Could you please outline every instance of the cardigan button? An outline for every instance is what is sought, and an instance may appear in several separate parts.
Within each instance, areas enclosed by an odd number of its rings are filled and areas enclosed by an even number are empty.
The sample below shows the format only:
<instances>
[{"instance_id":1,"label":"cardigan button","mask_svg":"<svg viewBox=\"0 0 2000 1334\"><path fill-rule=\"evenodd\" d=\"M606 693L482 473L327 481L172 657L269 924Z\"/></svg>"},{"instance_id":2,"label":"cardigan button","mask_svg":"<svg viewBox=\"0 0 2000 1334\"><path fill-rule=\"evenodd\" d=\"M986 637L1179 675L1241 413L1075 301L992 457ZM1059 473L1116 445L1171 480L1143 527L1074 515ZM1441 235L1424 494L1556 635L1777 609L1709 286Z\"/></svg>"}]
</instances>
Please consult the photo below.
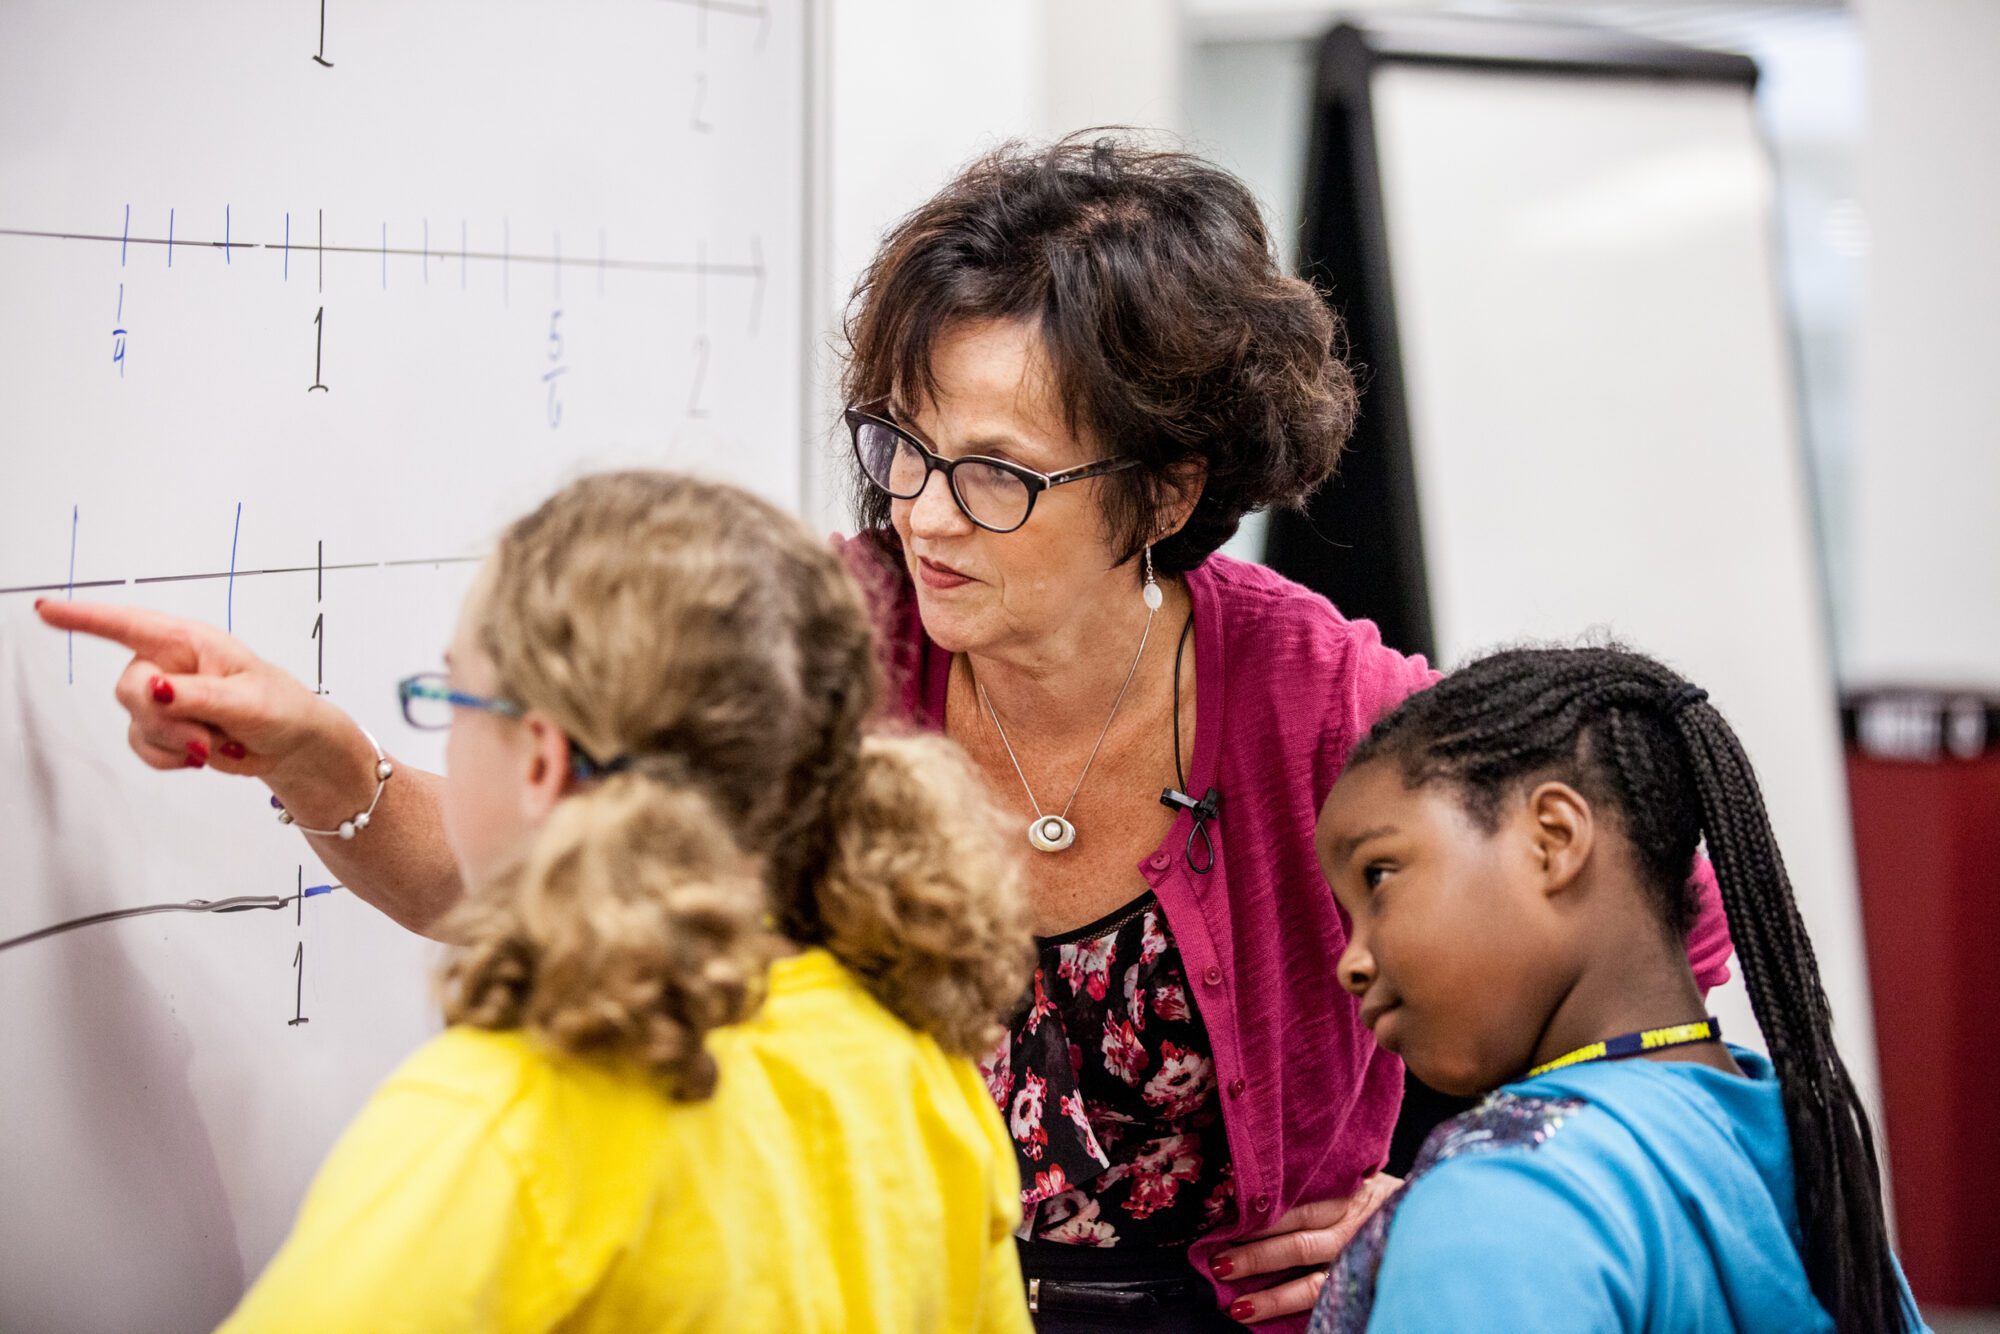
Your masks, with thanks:
<instances>
[{"instance_id":1,"label":"cardigan button","mask_svg":"<svg viewBox=\"0 0 2000 1334\"><path fill-rule=\"evenodd\" d=\"M1157 852L1149 858L1149 865L1155 870L1165 870L1170 863L1170 858L1165 852Z\"/></svg>"},{"instance_id":2,"label":"cardigan button","mask_svg":"<svg viewBox=\"0 0 2000 1334\"><path fill-rule=\"evenodd\" d=\"M1247 1088L1247 1081L1240 1077L1231 1081L1228 1087L1228 1094L1233 1099L1241 1097Z\"/></svg>"},{"instance_id":3,"label":"cardigan button","mask_svg":"<svg viewBox=\"0 0 2000 1334\"><path fill-rule=\"evenodd\" d=\"M1222 974L1219 966L1211 965L1203 973L1204 983L1209 986L1219 986L1222 981Z\"/></svg>"},{"instance_id":4,"label":"cardigan button","mask_svg":"<svg viewBox=\"0 0 2000 1334\"><path fill-rule=\"evenodd\" d=\"M1251 1202L1253 1212L1260 1216L1269 1212L1271 1205L1270 1197L1265 1194L1258 1194Z\"/></svg>"}]
</instances>

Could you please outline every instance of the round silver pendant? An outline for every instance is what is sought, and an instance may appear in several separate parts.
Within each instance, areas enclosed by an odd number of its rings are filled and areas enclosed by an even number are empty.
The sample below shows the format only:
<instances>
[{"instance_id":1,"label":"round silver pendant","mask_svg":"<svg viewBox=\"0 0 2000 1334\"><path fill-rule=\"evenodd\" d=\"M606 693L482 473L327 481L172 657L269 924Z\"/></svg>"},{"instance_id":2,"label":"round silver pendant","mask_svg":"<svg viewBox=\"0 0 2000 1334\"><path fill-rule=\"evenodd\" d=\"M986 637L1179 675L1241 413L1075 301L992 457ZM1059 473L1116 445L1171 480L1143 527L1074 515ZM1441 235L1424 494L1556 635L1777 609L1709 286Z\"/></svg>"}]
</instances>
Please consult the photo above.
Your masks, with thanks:
<instances>
[{"instance_id":1,"label":"round silver pendant","mask_svg":"<svg viewBox=\"0 0 2000 1334\"><path fill-rule=\"evenodd\" d=\"M1064 817L1057 815L1038 816L1028 827L1028 838L1031 845L1042 852L1053 853L1063 851L1073 844L1077 835L1075 827Z\"/></svg>"}]
</instances>

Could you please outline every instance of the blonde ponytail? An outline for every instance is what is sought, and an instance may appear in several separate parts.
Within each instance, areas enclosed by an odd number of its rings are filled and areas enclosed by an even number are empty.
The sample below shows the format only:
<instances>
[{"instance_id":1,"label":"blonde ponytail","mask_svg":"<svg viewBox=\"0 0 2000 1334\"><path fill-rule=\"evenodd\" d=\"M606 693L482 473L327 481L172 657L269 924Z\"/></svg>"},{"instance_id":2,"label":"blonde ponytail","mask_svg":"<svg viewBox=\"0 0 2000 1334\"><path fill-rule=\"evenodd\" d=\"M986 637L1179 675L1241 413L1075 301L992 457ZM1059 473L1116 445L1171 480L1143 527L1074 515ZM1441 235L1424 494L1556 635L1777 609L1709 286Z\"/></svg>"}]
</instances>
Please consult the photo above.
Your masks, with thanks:
<instances>
[{"instance_id":1,"label":"blonde ponytail","mask_svg":"<svg viewBox=\"0 0 2000 1334\"><path fill-rule=\"evenodd\" d=\"M940 736L871 736L863 741L857 771L829 801L833 852L817 887L816 903L827 945L891 1011L951 1052L984 1056L1000 1035L1000 1018L1026 991L1034 956L1018 866L982 782L959 750Z\"/></svg>"},{"instance_id":2,"label":"blonde ponytail","mask_svg":"<svg viewBox=\"0 0 2000 1334\"><path fill-rule=\"evenodd\" d=\"M460 947L441 978L450 1022L531 1031L558 1049L637 1060L683 1099L707 1097L717 1076L703 1037L754 1012L768 959L783 945L826 945L895 1013L954 1052L980 1052L1026 987L1032 947L1017 875L980 780L950 743L935 737L868 738L878 694L875 640L860 591L834 552L788 515L738 489L662 472L622 472L581 479L512 526L498 546L478 637L505 697L549 720L586 754L621 767L564 795L515 867L477 887L445 928Z\"/></svg>"},{"instance_id":3,"label":"blonde ponytail","mask_svg":"<svg viewBox=\"0 0 2000 1334\"><path fill-rule=\"evenodd\" d=\"M705 1099L715 1086L715 1064L702 1045L708 1031L749 1017L758 1003L771 943L762 928L763 884L757 865L717 832L723 825L712 803L697 792L632 773L616 775L559 802L518 863L471 893L446 925L447 938L469 942L448 961L440 978L446 1021L490 1029L524 1029L562 1052L626 1057L653 1073L675 1098Z\"/></svg>"}]
</instances>

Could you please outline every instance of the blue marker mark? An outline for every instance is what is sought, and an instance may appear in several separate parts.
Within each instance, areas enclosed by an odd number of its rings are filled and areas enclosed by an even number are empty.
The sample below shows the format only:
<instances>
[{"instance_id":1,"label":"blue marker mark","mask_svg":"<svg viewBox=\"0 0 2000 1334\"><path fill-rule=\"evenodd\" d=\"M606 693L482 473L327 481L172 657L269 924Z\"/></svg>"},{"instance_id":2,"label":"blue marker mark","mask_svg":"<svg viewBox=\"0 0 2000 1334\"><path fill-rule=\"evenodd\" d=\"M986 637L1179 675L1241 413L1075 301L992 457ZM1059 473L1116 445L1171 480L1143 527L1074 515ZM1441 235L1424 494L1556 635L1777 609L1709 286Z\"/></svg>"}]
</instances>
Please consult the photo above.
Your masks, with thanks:
<instances>
[{"instance_id":1,"label":"blue marker mark","mask_svg":"<svg viewBox=\"0 0 2000 1334\"><path fill-rule=\"evenodd\" d=\"M72 512L72 538L66 599L72 601L74 596L74 580L78 517L78 507L73 503ZM74 630L68 633L68 683L74 685Z\"/></svg>"},{"instance_id":2,"label":"blue marker mark","mask_svg":"<svg viewBox=\"0 0 2000 1334\"><path fill-rule=\"evenodd\" d=\"M223 247L225 255L225 262L227 266L232 263L230 237L231 239L231 213L230 206L225 205L225 239Z\"/></svg>"},{"instance_id":3,"label":"blue marker mark","mask_svg":"<svg viewBox=\"0 0 2000 1334\"><path fill-rule=\"evenodd\" d=\"M130 206L129 202L125 205L124 216L124 223L121 235L121 267L125 267L129 240L129 226Z\"/></svg>"},{"instance_id":4,"label":"blue marker mark","mask_svg":"<svg viewBox=\"0 0 2000 1334\"><path fill-rule=\"evenodd\" d=\"M386 290L386 277L387 273L386 258L386 221L382 223L381 242L381 278L383 290Z\"/></svg>"},{"instance_id":5,"label":"blue marker mark","mask_svg":"<svg viewBox=\"0 0 2000 1334\"><path fill-rule=\"evenodd\" d=\"M226 616L226 629L233 634L233 585L237 554L237 543L240 532L240 524L242 504L239 500L236 506L235 526L232 535L232 545L228 578Z\"/></svg>"},{"instance_id":6,"label":"blue marker mark","mask_svg":"<svg viewBox=\"0 0 2000 1334\"><path fill-rule=\"evenodd\" d=\"M174 222L174 209L170 206L169 223L169 233L167 247L167 266L171 269L173 254Z\"/></svg>"},{"instance_id":7,"label":"blue marker mark","mask_svg":"<svg viewBox=\"0 0 2000 1334\"><path fill-rule=\"evenodd\" d=\"M114 341L113 361L117 363L120 377L124 378L127 329L122 328L122 309L124 285L121 281L119 286L117 314L112 332Z\"/></svg>"},{"instance_id":8,"label":"blue marker mark","mask_svg":"<svg viewBox=\"0 0 2000 1334\"><path fill-rule=\"evenodd\" d=\"M341 886L333 884L324 884L311 887L306 887L303 891L303 897L311 897L329 893Z\"/></svg>"},{"instance_id":9,"label":"blue marker mark","mask_svg":"<svg viewBox=\"0 0 2000 1334\"><path fill-rule=\"evenodd\" d=\"M284 241L283 264L283 279L288 282L289 274L289 211L284 214Z\"/></svg>"}]
</instances>

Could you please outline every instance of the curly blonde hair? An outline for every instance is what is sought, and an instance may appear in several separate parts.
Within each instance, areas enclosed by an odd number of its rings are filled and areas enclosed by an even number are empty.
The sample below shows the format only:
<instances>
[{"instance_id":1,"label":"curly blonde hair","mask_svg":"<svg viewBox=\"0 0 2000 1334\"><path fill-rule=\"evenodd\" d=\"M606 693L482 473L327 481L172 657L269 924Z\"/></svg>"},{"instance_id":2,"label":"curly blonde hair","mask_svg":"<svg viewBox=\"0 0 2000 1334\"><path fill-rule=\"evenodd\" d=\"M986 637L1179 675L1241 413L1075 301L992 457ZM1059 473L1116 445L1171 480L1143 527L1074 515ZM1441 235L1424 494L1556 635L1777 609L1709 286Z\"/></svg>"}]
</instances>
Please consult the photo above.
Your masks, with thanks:
<instances>
[{"instance_id":1,"label":"curly blonde hair","mask_svg":"<svg viewBox=\"0 0 2000 1334\"><path fill-rule=\"evenodd\" d=\"M495 557L480 630L504 696L550 717L588 757L625 764L563 797L518 862L469 891L444 930L457 946L441 974L446 1020L492 1029L526 1028L560 1050L636 1059L683 1100L708 1097L717 1074L703 1037L755 1012L768 962L784 941L828 947L894 1013L953 1053L980 1054L997 1037L999 1016L1024 992L1033 954L1019 872L982 785L958 750L940 737L871 733L878 695L875 641L861 594L835 553L791 517L739 489L660 471L599 474L571 485L507 530Z\"/></svg>"}]
</instances>

